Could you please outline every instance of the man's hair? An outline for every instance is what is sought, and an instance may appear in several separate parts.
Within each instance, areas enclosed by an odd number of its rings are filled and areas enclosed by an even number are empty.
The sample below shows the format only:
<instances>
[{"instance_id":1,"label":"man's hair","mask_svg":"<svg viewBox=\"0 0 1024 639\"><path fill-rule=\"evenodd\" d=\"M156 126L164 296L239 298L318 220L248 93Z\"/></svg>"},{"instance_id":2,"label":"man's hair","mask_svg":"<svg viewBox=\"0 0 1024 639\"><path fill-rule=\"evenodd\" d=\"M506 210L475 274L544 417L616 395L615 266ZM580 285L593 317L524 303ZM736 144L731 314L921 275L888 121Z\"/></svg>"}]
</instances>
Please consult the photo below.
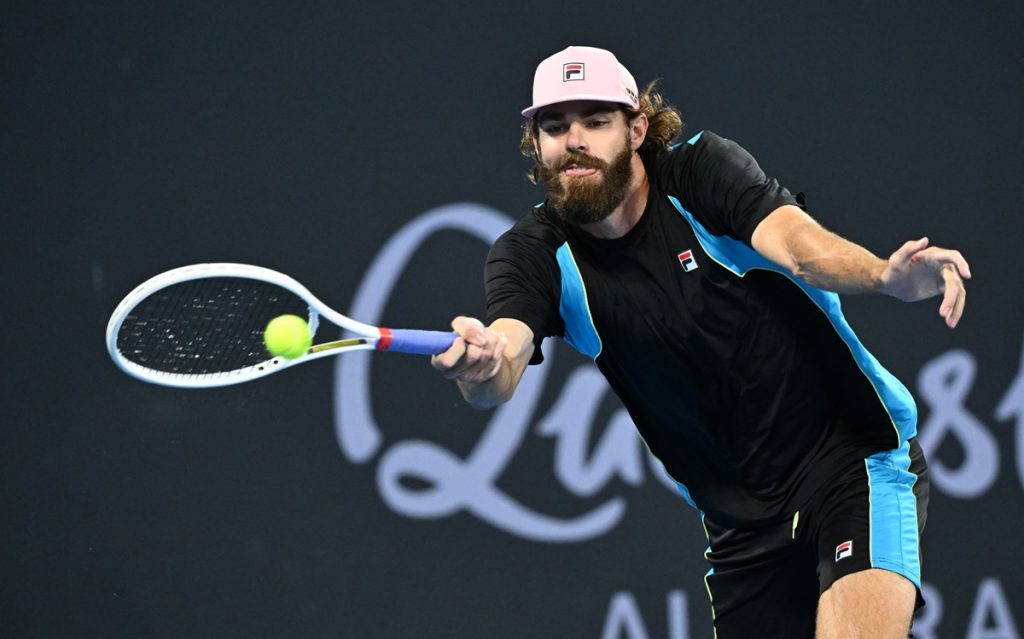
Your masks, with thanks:
<instances>
[{"instance_id":1,"label":"man's hair","mask_svg":"<svg viewBox=\"0 0 1024 639\"><path fill-rule=\"evenodd\" d=\"M622 110L629 122L643 112L649 121L649 127L644 141L637 151L644 160L668 149L672 142L683 130L684 124L678 110L664 100L663 96L655 90L658 80L654 80L646 86L640 97L638 109L623 106ZM538 120L536 116L523 123L520 147L522 154L534 162L534 166L528 171L527 175L531 182L536 184L539 180L538 160L535 143L539 134Z\"/></svg>"}]
</instances>

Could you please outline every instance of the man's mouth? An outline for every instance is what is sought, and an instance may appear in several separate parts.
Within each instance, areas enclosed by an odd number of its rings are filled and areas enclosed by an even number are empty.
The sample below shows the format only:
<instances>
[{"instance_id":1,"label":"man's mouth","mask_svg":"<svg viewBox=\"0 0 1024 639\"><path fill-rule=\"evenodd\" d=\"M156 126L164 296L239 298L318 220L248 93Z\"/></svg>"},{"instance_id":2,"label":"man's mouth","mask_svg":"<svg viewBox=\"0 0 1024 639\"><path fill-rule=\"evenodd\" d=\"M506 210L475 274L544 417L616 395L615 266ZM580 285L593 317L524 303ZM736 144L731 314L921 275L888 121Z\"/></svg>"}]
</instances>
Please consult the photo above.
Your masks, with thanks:
<instances>
[{"instance_id":1,"label":"man's mouth","mask_svg":"<svg viewBox=\"0 0 1024 639\"><path fill-rule=\"evenodd\" d=\"M592 175L597 172L597 169L593 167L580 165L576 164L572 164L562 171L566 176L573 177L580 177Z\"/></svg>"}]
</instances>

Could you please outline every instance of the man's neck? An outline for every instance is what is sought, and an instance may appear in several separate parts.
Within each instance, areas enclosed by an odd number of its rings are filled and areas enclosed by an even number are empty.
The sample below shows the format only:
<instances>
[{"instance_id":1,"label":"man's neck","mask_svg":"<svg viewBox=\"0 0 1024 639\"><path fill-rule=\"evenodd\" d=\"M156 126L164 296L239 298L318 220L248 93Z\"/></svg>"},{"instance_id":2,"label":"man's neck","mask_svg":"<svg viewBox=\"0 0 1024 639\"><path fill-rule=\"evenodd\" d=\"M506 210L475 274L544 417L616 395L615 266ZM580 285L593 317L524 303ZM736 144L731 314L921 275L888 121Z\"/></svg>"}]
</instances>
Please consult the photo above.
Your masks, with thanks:
<instances>
[{"instance_id":1,"label":"man's neck","mask_svg":"<svg viewBox=\"0 0 1024 639\"><path fill-rule=\"evenodd\" d=\"M628 191L622 203L607 217L601 221L579 226L586 232L600 239L616 239L625 235L635 226L642 216L646 207L650 186L644 165L638 154L634 154L632 160L632 180Z\"/></svg>"}]
</instances>

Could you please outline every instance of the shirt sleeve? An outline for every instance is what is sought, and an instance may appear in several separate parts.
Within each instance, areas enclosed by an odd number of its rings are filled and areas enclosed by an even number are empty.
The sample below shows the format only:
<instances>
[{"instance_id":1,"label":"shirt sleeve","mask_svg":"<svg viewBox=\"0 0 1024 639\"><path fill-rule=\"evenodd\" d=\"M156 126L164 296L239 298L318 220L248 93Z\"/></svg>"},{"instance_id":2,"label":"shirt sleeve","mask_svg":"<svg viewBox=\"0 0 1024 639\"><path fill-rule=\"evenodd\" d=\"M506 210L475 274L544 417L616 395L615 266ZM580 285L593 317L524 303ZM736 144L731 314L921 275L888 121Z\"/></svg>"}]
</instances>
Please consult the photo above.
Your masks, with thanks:
<instances>
[{"instance_id":1,"label":"shirt sleeve","mask_svg":"<svg viewBox=\"0 0 1024 639\"><path fill-rule=\"evenodd\" d=\"M761 221L777 208L787 204L803 207L803 194L793 195L775 179L767 177L751 154L738 144L705 130L694 140L669 152L660 168L664 178L687 207L713 234L730 236L750 245L753 232Z\"/></svg>"},{"instance_id":2,"label":"shirt sleeve","mask_svg":"<svg viewBox=\"0 0 1024 639\"><path fill-rule=\"evenodd\" d=\"M509 318L523 321L534 333L534 351L529 364L539 364L544 360L540 345L545 337L562 336L565 329L558 310L560 298L560 281L554 254L542 240L521 232L515 227L499 238L491 248L485 266L485 282L488 325L499 318Z\"/></svg>"}]
</instances>

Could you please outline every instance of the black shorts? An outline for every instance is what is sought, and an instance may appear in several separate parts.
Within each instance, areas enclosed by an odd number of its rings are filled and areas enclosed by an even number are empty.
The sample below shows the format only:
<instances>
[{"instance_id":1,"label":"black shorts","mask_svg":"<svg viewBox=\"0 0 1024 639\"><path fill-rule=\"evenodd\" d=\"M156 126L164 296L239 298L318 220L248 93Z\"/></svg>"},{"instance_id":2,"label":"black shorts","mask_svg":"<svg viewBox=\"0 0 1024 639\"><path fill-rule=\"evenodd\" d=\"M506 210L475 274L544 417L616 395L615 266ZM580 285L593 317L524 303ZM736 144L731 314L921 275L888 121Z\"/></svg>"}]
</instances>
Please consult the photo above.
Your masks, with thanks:
<instances>
[{"instance_id":1,"label":"black shorts","mask_svg":"<svg viewBox=\"0 0 1024 639\"><path fill-rule=\"evenodd\" d=\"M705 555L712 567L704 578L711 602L717 639L750 638L814 638L818 598L840 577L872 568L883 568L907 577L918 589L917 607L924 605L920 595L920 534L924 527L928 493L927 463L915 438L900 448L878 453L845 468L793 516L781 523L750 529L727 528L703 518L710 546Z\"/></svg>"}]
</instances>

